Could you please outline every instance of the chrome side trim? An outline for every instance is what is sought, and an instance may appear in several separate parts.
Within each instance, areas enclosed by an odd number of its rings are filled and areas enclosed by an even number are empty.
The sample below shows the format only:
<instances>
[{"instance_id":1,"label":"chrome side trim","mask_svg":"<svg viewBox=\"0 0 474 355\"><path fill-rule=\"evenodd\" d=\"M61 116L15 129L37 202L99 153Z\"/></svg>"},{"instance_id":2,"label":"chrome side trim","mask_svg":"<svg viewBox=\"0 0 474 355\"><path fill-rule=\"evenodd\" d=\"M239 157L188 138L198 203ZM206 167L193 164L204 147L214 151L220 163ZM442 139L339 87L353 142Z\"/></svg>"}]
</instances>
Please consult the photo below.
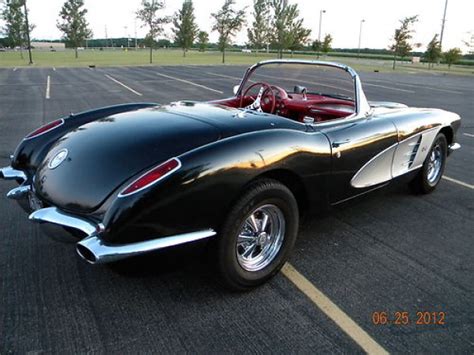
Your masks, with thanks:
<instances>
[{"instance_id":1,"label":"chrome side trim","mask_svg":"<svg viewBox=\"0 0 474 355\"><path fill-rule=\"evenodd\" d=\"M451 152L455 151L461 148L461 145L458 143L454 143L450 145L449 145L448 149L450 153Z\"/></svg>"},{"instance_id":2,"label":"chrome side trim","mask_svg":"<svg viewBox=\"0 0 474 355\"><path fill-rule=\"evenodd\" d=\"M21 179L21 180L26 182L27 178L26 174L22 171L14 169L10 166L0 168L0 178L2 178L6 180L10 180Z\"/></svg>"},{"instance_id":3,"label":"chrome side trim","mask_svg":"<svg viewBox=\"0 0 474 355\"><path fill-rule=\"evenodd\" d=\"M11 190L6 194L7 198L18 200L26 197L30 190L31 190L31 186L29 185L22 185Z\"/></svg>"},{"instance_id":4,"label":"chrome side trim","mask_svg":"<svg viewBox=\"0 0 474 355\"><path fill-rule=\"evenodd\" d=\"M54 207L49 207L38 210L34 212L29 215L29 219L34 222L41 223L45 223L45 222L54 224L73 228L79 230L83 232L87 235L90 235L101 232L103 229L103 225L95 223L84 218L79 217L71 215L58 209Z\"/></svg>"},{"instance_id":5,"label":"chrome side trim","mask_svg":"<svg viewBox=\"0 0 474 355\"><path fill-rule=\"evenodd\" d=\"M430 151L435 139L442 127L438 126L431 129L426 130L420 133L421 137L421 141L417 151L417 153L413 162L413 166L422 166L427 156ZM400 175L407 171L402 171L398 175L394 173L394 177Z\"/></svg>"},{"instance_id":6,"label":"chrome side trim","mask_svg":"<svg viewBox=\"0 0 474 355\"><path fill-rule=\"evenodd\" d=\"M153 251L183 244L211 237L217 234L213 229L199 231L183 234L165 237L139 242L127 244L109 244L101 239L99 235L92 235L84 239L77 243L76 251L84 260L91 264L98 264L111 262L142 254Z\"/></svg>"}]
</instances>

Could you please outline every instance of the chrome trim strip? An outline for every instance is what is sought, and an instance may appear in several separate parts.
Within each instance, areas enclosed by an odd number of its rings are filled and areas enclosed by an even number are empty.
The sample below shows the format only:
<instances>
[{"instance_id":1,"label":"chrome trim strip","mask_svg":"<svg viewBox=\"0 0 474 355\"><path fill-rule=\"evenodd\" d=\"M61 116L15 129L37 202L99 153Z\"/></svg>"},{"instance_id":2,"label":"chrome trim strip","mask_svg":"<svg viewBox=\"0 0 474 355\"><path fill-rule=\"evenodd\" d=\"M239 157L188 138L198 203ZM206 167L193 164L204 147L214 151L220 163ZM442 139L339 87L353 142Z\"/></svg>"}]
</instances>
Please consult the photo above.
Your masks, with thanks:
<instances>
[{"instance_id":1,"label":"chrome trim strip","mask_svg":"<svg viewBox=\"0 0 474 355\"><path fill-rule=\"evenodd\" d=\"M21 185L23 186L19 186L9 191L6 196L7 196L7 198L18 200L26 197L29 192L30 190L31 192L31 186L29 185Z\"/></svg>"},{"instance_id":2,"label":"chrome trim strip","mask_svg":"<svg viewBox=\"0 0 474 355\"><path fill-rule=\"evenodd\" d=\"M448 148L450 152L456 151L457 150L461 148L461 145L458 143L454 143L450 145L449 146Z\"/></svg>"},{"instance_id":3,"label":"chrome trim strip","mask_svg":"<svg viewBox=\"0 0 474 355\"><path fill-rule=\"evenodd\" d=\"M34 222L41 223L45 223L45 222L77 229L83 232L88 235L90 235L101 232L103 229L103 225L95 223L84 218L79 217L69 214L58 209L54 207L50 207L46 208L40 209L34 212L29 215L29 219Z\"/></svg>"},{"instance_id":4,"label":"chrome trim strip","mask_svg":"<svg viewBox=\"0 0 474 355\"><path fill-rule=\"evenodd\" d=\"M10 166L6 167L0 168L0 178L2 178L6 180L11 180L20 179L24 181L28 180L26 174L22 171L14 169Z\"/></svg>"},{"instance_id":5,"label":"chrome trim strip","mask_svg":"<svg viewBox=\"0 0 474 355\"><path fill-rule=\"evenodd\" d=\"M127 244L109 244L101 239L99 235L92 235L84 239L77 243L76 251L84 260L91 264L98 264L111 262L138 255L153 251L183 244L211 237L217 234L213 229L199 231L177 235L159 238L145 241Z\"/></svg>"}]
</instances>

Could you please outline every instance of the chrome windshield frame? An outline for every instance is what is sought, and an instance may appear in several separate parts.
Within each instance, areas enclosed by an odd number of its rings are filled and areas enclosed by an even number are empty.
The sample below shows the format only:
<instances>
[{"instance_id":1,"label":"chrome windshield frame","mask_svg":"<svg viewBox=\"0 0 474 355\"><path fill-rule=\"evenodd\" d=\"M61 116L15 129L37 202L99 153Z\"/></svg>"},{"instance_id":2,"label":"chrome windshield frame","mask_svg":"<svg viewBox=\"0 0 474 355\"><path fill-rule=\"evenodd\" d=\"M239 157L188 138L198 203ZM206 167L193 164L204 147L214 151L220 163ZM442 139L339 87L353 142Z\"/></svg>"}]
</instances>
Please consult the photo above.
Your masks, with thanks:
<instances>
[{"instance_id":1,"label":"chrome windshield frame","mask_svg":"<svg viewBox=\"0 0 474 355\"><path fill-rule=\"evenodd\" d=\"M371 109L364 92L362 86L359 76L355 70L348 66L343 64L332 62L316 60L288 59L277 59L273 60L267 60L256 63L247 69L239 84L239 87L235 95L236 97L240 96L246 83L254 71L261 66L275 64L295 64L325 66L340 69L348 73L352 77L354 84L354 89L356 109L354 114L345 118L353 118L366 117L370 115Z\"/></svg>"}]
</instances>

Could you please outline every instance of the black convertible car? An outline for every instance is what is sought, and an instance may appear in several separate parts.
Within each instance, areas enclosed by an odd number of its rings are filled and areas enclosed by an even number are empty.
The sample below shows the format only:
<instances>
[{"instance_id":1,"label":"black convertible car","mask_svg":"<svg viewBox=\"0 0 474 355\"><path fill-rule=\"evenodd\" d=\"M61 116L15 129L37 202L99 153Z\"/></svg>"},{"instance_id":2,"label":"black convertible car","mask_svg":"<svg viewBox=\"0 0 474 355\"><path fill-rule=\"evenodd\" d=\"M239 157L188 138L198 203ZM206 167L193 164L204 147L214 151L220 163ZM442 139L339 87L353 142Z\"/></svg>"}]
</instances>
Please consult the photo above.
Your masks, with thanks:
<instances>
[{"instance_id":1,"label":"black convertible car","mask_svg":"<svg viewBox=\"0 0 474 355\"><path fill-rule=\"evenodd\" d=\"M247 70L240 84L234 88L235 96L223 100L204 102L179 101L165 105L138 103L119 105L71 115L51 122L27 135L20 143L11 159L11 166L0 169L0 177L17 181L20 185L8 192L8 197L18 200L32 221L60 226L77 238L77 253L90 264L106 263L160 249L209 238L223 279L231 288L246 289L259 285L275 275L287 260L297 237L300 216L314 208L337 204L388 184L393 179L404 176L416 193L429 193L439 184L449 154L461 146L455 141L461 118L457 114L437 109L411 108L394 102L367 102L358 74L348 66L327 62L292 60L274 60L257 63Z\"/></svg>"}]
</instances>

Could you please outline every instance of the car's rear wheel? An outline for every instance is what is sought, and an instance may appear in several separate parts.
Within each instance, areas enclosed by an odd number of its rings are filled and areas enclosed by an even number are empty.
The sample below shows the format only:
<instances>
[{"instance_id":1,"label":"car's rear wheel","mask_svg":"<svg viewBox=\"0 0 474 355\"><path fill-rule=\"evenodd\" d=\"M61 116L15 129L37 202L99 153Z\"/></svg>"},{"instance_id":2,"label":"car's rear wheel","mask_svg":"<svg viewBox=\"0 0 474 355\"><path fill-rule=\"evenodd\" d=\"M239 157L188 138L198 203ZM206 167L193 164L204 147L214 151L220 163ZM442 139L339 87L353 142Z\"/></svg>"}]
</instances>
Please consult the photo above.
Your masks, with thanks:
<instances>
[{"instance_id":1,"label":"car's rear wheel","mask_svg":"<svg viewBox=\"0 0 474 355\"><path fill-rule=\"evenodd\" d=\"M423 194L427 194L433 191L440 181L444 171L447 155L447 141L445 135L441 133L436 136L436 137L430 151L427 156L422 167L416 176L410 183L411 188L414 193Z\"/></svg>"},{"instance_id":2,"label":"car's rear wheel","mask_svg":"<svg viewBox=\"0 0 474 355\"><path fill-rule=\"evenodd\" d=\"M225 284L234 290L245 290L260 285L275 275L287 261L297 236L298 226L298 207L296 199L288 188L277 181L269 179L262 179L252 184L234 206L228 215L219 233L217 240L217 262L220 273Z\"/></svg>"}]
</instances>

